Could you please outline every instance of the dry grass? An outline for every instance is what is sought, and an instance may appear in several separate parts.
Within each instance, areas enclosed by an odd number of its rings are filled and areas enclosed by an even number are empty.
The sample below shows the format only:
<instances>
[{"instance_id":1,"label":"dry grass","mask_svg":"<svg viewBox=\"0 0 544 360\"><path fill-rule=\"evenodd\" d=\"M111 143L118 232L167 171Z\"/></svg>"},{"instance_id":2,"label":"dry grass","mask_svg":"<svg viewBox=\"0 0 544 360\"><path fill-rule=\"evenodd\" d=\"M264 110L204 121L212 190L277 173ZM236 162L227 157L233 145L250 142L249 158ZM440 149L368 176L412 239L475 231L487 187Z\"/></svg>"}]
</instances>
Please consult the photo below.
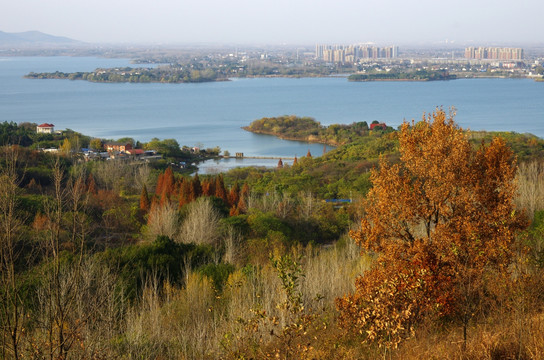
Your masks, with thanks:
<instances>
[{"instance_id":1,"label":"dry grass","mask_svg":"<svg viewBox=\"0 0 544 360\"><path fill-rule=\"evenodd\" d=\"M392 359L424 359L481 360L518 359L523 360L534 359L544 359L544 313L530 315L524 322L511 314L503 314L489 322L471 327L469 331L469 336L465 349L462 339L462 332L460 328L447 331L442 331L432 328L420 331L417 337L408 341L398 350L392 352Z\"/></svg>"},{"instance_id":2,"label":"dry grass","mask_svg":"<svg viewBox=\"0 0 544 360\"><path fill-rule=\"evenodd\" d=\"M523 163L519 165L518 173L516 179L518 187L518 193L515 200L516 204L519 209L526 209L529 218L532 219L536 211L544 209L544 161L534 161L529 163Z\"/></svg>"},{"instance_id":3,"label":"dry grass","mask_svg":"<svg viewBox=\"0 0 544 360\"><path fill-rule=\"evenodd\" d=\"M277 334L293 323L295 317L283 306L286 296L276 271L270 264L239 269L231 274L222 292L216 292L208 278L193 273L188 275L185 287L178 289L167 285L161 288L151 282L146 288L139 304L129 312L124 339L118 350L130 358L134 357L179 359L232 358L243 354L259 358L265 357L265 349L278 338ZM323 318L334 319L334 299L353 289L355 276L365 270L369 264L369 260L361 257L357 247L348 242L345 246L319 250L310 248L301 250L305 253L303 275L299 288L302 293L305 308L320 318L317 326L308 327L317 339L317 334L330 328L335 329L335 325L323 322ZM314 355L324 354L322 347L312 350ZM330 343L334 342L334 337L329 336Z\"/></svg>"}]
</instances>

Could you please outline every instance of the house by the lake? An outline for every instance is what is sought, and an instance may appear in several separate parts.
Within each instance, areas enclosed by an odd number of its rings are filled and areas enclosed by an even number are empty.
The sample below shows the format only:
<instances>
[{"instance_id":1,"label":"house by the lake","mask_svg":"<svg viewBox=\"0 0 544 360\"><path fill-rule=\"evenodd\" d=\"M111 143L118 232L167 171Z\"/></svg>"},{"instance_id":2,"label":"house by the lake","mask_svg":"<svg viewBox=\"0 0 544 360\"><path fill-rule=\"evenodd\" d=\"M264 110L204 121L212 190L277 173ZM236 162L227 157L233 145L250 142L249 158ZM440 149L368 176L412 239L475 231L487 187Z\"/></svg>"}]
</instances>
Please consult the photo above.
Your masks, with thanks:
<instances>
[{"instance_id":1,"label":"house by the lake","mask_svg":"<svg viewBox=\"0 0 544 360\"><path fill-rule=\"evenodd\" d=\"M384 123L372 123L370 126L370 130L374 130L377 129L382 130L386 130L387 128L386 124Z\"/></svg>"},{"instance_id":2,"label":"house by the lake","mask_svg":"<svg viewBox=\"0 0 544 360\"><path fill-rule=\"evenodd\" d=\"M37 133L49 134L53 134L54 132L54 124L42 123L44 124L37 125L36 132L37 130Z\"/></svg>"},{"instance_id":3,"label":"house by the lake","mask_svg":"<svg viewBox=\"0 0 544 360\"><path fill-rule=\"evenodd\" d=\"M111 142L113 143L108 143L104 144L106 151L111 152L117 151L120 152L126 152L130 150L132 150L132 145L131 143L127 143Z\"/></svg>"}]
</instances>

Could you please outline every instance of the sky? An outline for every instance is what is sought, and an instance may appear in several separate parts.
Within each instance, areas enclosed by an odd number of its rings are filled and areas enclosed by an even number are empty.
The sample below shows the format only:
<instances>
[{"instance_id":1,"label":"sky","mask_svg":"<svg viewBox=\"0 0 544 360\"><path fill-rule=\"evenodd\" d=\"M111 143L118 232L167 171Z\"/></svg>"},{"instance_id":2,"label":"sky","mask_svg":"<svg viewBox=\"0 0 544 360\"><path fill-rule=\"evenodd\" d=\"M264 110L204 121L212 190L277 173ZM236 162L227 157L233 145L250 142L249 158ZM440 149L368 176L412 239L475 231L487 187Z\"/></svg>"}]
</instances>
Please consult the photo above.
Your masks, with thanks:
<instances>
[{"instance_id":1,"label":"sky","mask_svg":"<svg viewBox=\"0 0 544 360\"><path fill-rule=\"evenodd\" d=\"M491 45L544 44L544 0L461 0L451 1L429 0L272 0L46 0L2 0L0 15L0 32L20 32L33 30L92 43L174 44L267 44L271 45L290 44L340 43L345 44L373 42L385 45L456 43L460 44Z\"/></svg>"}]
</instances>

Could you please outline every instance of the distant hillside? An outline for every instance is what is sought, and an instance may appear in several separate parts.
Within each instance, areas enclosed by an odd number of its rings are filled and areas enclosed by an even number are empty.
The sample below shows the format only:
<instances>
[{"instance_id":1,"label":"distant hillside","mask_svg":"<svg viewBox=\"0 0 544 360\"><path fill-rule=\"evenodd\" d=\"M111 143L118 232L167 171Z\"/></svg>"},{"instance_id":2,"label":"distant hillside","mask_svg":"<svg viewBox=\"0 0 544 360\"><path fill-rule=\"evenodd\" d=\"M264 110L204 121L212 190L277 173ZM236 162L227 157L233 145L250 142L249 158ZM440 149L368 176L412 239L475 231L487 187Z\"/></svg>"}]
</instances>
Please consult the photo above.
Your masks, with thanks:
<instances>
[{"instance_id":1,"label":"distant hillside","mask_svg":"<svg viewBox=\"0 0 544 360\"><path fill-rule=\"evenodd\" d=\"M0 31L0 46L21 46L25 47L32 46L55 45L70 45L83 44L82 42L65 37L54 36L37 31L31 31L16 33L9 33Z\"/></svg>"}]
</instances>

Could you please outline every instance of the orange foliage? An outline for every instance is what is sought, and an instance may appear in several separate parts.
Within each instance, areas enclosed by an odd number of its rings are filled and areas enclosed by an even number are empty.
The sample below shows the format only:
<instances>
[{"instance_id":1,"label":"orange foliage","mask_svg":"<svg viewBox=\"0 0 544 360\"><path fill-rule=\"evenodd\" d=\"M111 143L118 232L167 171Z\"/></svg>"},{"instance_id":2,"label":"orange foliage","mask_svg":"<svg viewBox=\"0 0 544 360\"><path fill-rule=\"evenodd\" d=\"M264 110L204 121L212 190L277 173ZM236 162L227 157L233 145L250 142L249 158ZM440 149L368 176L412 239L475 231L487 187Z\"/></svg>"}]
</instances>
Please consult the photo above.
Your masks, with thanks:
<instances>
[{"instance_id":1,"label":"orange foliage","mask_svg":"<svg viewBox=\"0 0 544 360\"><path fill-rule=\"evenodd\" d=\"M237 206L238 203L240 198L240 188L238 184L238 182L237 181L231 189L228 196L228 203L232 206Z\"/></svg>"},{"instance_id":2,"label":"orange foliage","mask_svg":"<svg viewBox=\"0 0 544 360\"><path fill-rule=\"evenodd\" d=\"M216 177L215 186L215 196L222 199L225 203L228 203L227 195L222 175L220 175Z\"/></svg>"},{"instance_id":3,"label":"orange foliage","mask_svg":"<svg viewBox=\"0 0 544 360\"><path fill-rule=\"evenodd\" d=\"M147 211L149 211L150 207L150 202L147 190L147 187L144 185L142 189L141 195L140 198L140 210Z\"/></svg>"},{"instance_id":4,"label":"orange foliage","mask_svg":"<svg viewBox=\"0 0 544 360\"><path fill-rule=\"evenodd\" d=\"M374 170L371 175L373 186L363 206L365 212L361 221L361 230L349 233L365 251L376 252L378 256L373 269L356 280L356 293L337 300L337 305L341 313L340 322L344 327L363 334L366 340L394 347L404 338L411 335L417 322L424 317L458 316L466 328L468 320L476 311L475 304L483 302L484 278L492 277L497 281L504 281L511 261L514 235L527 224L515 210L513 200L515 189L513 182L516 171L514 157L502 139L495 139L487 146L483 145L477 150L472 149L465 134L443 110L439 109L422 121L411 125L404 123L399 134L401 162L392 166L382 159L379 170Z\"/></svg>"},{"instance_id":5,"label":"orange foliage","mask_svg":"<svg viewBox=\"0 0 544 360\"><path fill-rule=\"evenodd\" d=\"M37 212L35 216L32 226L35 230L41 231L42 230L46 230L49 226L50 221L48 217L40 212Z\"/></svg>"},{"instance_id":6,"label":"orange foliage","mask_svg":"<svg viewBox=\"0 0 544 360\"><path fill-rule=\"evenodd\" d=\"M160 195L164 194L169 197L172 195L175 189L175 180L172 169L170 167L165 170L165 171L162 178L162 182L160 190Z\"/></svg>"},{"instance_id":7,"label":"orange foliage","mask_svg":"<svg viewBox=\"0 0 544 360\"><path fill-rule=\"evenodd\" d=\"M179 195L179 208L183 207L186 204L192 201L192 195L191 186L190 182L186 179L182 179L180 186Z\"/></svg>"},{"instance_id":8,"label":"orange foliage","mask_svg":"<svg viewBox=\"0 0 544 360\"><path fill-rule=\"evenodd\" d=\"M97 190L96 183L92 174L90 173L87 179L87 191L92 194L96 194L97 192Z\"/></svg>"},{"instance_id":9,"label":"orange foliage","mask_svg":"<svg viewBox=\"0 0 544 360\"><path fill-rule=\"evenodd\" d=\"M199 179L198 174L195 174L192 181L192 190L195 199L201 196L202 194L202 188L201 183Z\"/></svg>"},{"instance_id":10,"label":"orange foliage","mask_svg":"<svg viewBox=\"0 0 544 360\"><path fill-rule=\"evenodd\" d=\"M117 193L110 190L98 190L96 195L91 198L92 203L103 211L108 210L121 205L123 201L121 197Z\"/></svg>"},{"instance_id":11,"label":"orange foliage","mask_svg":"<svg viewBox=\"0 0 544 360\"><path fill-rule=\"evenodd\" d=\"M212 181L208 179L202 182L202 194L205 196L214 196L215 194L215 181Z\"/></svg>"}]
</instances>

